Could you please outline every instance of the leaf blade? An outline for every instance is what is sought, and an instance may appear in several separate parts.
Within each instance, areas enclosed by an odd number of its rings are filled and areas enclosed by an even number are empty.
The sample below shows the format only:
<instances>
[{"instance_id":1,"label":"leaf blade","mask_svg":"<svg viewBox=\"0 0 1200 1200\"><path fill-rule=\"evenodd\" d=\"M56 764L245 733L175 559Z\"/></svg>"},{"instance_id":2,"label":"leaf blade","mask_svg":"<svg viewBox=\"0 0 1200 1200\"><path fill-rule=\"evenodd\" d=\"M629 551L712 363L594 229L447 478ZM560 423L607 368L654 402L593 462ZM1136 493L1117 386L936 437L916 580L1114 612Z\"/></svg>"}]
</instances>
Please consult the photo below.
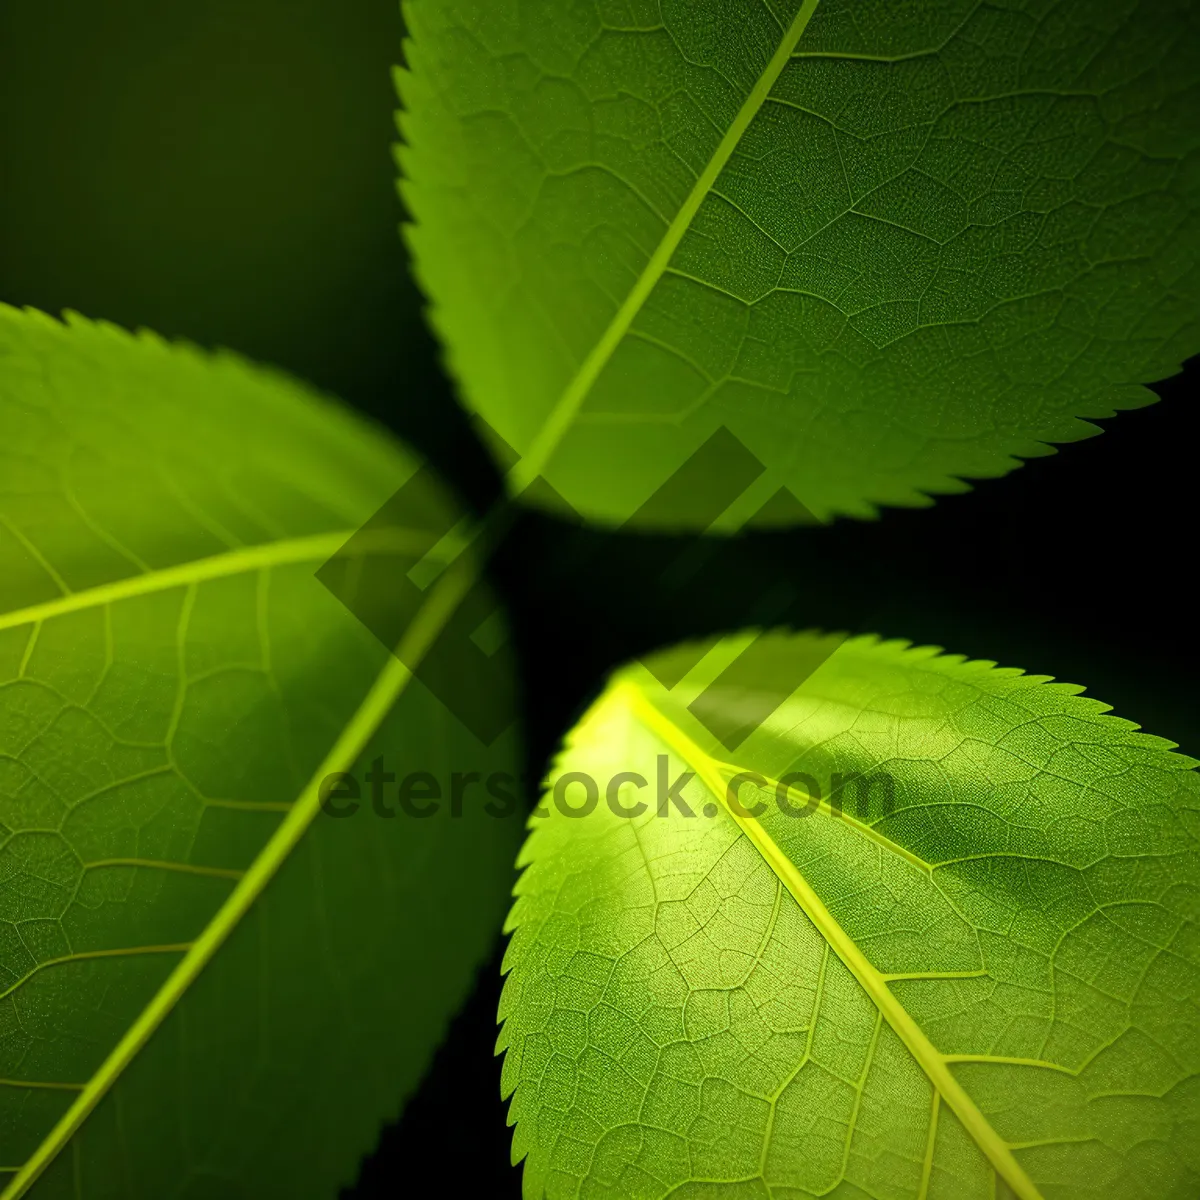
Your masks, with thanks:
<instances>
[{"instance_id":1,"label":"leaf blade","mask_svg":"<svg viewBox=\"0 0 1200 1200\"><path fill-rule=\"evenodd\" d=\"M406 235L464 400L525 459L509 478L517 494L540 472L569 506L598 521L623 522L723 424L769 468L766 480L722 524L737 528L783 485L817 516L873 516L881 505L922 505L1097 431L1091 421L1154 401L1143 385L1175 373L1197 345L1195 141L1185 131L1191 78L1188 13L1172 4L1111 5L1085 36L1062 8L1037 25L1028 13L992 18L972 4L940 3L908 23L885 4L854 8L824 0L704 203L691 211L704 176L802 6L670 5L625 13L599 6L537 16L503 4L486 15L448 0L417 0L408 6L410 70L400 73L402 188L414 220ZM666 246L675 250L648 297L641 294Z\"/></svg>"},{"instance_id":2,"label":"leaf blade","mask_svg":"<svg viewBox=\"0 0 1200 1200\"><path fill-rule=\"evenodd\" d=\"M549 818L532 820L513 912L500 1037L516 1160L525 1159L526 1196L760 1194L777 1187L814 1195L841 1187L872 1196L991 1196L995 1186L1026 1197L1125 1190L1132 1195L1189 1195L1197 1173L1187 1131L1195 1111L1200 983L1188 934L1198 787L1193 763L1065 685L872 639L852 639L835 652L727 763L690 703L712 683L702 672L673 695L639 667L624 671L572 736L550 781L583 771L600 783L630 769L653 782L656 769L696 774L681 792L696 816L656 814L653 794L631 787L652 809L629 821L602 807L575 821L545 800ZM826 786L836 772L868 781L882 767L894 773L895 805L869 784L856 819L845 819ZM804 662L805 636L764 635L763 662ZM793 806L815 790L822 799L802 821L772 802L790 769ZM728 801L728 782L745 770L740 803L755 811L745 820Z\"/></svg>"},{"instance_id":3,"label":"leaf blade","mask_svg":"<svg viewBox=\"0 0 1200 1200\"><path fill-rule=\"evenodd\" d=\"M510 768L516 748L511 733L486 750L315 577L338 554L405 572L458 517L425 499L414 528L392 524L342 550L349 535L419 469L416 459L363 422L278 373L72 317L69 324L0 308L0 454L6 486L0 501L0 1009L0 1178L5 1196L171 1194L188 1188L251 1196L283 1185L291 1195L324 1195L349 1180L383 1120L413 1088L486 947L509 875L515 822L491 819L470 791L426 820L399 819L392 787L352 822L319 817L322 785L332 772L362 772L372 760L450 775L450 768ZM461 598L461 570L429 588L403 660L415 664ZM292 1162L287 1123L302 1133L309 1155ZM442 868L447 859L468 866L452 883ZM404 988L411 971L426 976L419 992Z\"/></svg>"}]
</instances>

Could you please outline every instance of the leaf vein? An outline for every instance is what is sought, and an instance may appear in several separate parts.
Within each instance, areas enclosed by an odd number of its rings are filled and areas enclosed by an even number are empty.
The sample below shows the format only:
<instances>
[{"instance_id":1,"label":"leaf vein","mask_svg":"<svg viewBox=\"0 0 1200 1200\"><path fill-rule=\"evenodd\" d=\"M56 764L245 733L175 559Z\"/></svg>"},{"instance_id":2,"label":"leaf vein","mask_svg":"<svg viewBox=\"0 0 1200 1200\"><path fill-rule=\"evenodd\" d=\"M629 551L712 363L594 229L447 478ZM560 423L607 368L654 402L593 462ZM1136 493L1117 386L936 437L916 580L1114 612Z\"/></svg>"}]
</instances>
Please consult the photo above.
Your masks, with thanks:
<instances>
[{"instance_id":1,"label":"leaf vein","mask_svg":"<svg viewBox=\"0 0 1200 1200\"><path fill-rule=\"evenodd\" d=\"M509 476L511 490L517 494L535 480L546 465L584 401L664 273L706 197L713 192L716 181L782 72L818 5L819 0L805 0L770 61L759 78L623 303L565 388L531 444L528 453L512 469Z\"/></svg>"},{"instance_id":2,"label":"leaf vein","mask_svg":"<svg viewBox=\"0 0 1200 1200\"><path fill-rule=\"evenodd\" d=\"M717 762L645 698L635 685L625 682L616 691L640 720L693 768L737 826L787 888L803 912L842 961L949 1106L996 1171L1020 1200L1045 1200L1013 1154L1013 1148L1005 1143L955 1076L945 1055L939 1052L888 985L885 976L872 965L856 942L847 934L793 862L786 857L757 820L741 816L727 805L726 786Z\"/></svg>"}]
</instances>

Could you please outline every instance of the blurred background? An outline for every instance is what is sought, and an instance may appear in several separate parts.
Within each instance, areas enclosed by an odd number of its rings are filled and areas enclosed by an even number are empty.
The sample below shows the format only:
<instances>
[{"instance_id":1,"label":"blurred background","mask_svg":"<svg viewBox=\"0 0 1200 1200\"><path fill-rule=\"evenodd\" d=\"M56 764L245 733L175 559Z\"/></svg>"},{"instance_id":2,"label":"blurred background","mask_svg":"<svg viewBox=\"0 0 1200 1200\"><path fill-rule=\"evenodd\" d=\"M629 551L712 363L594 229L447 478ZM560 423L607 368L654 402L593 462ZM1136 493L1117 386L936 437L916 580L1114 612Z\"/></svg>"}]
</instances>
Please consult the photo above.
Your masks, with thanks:
<instances>
[{"instance_id":1,"label":"blurred background","mask_svg":"<svg viewBox=\"0 0 1200 1200\"><path fill-rule=\"evenodd\" d=\"M403 28L395 0L0 0L0 300L57 313L64 308L243 353L290 369L379 419L428 455L476 507L487 505L499 482L440 369L396 229L403 215L394 187L392 65L400 59ZM897 635L1080 683L1128 718L1200 755L1193 567L1197 506L1195 366L1156 388L1164 402L1106 423L1111 431L925 511L892 511L877 522L748 537L706 548L707 567L686 539L616 536L534 516L524 519L494 565L524 659L530 770L536 773L612 665L661 643L766 619ZM404 1118L387 1129L349 1199L391 1195L404 1187L410 1165L451 1160L463 1194L518 1195L493 1049L500 943ZM686 552L693 554L692 573L662 570Z\"/></svg>"}]
</instances>

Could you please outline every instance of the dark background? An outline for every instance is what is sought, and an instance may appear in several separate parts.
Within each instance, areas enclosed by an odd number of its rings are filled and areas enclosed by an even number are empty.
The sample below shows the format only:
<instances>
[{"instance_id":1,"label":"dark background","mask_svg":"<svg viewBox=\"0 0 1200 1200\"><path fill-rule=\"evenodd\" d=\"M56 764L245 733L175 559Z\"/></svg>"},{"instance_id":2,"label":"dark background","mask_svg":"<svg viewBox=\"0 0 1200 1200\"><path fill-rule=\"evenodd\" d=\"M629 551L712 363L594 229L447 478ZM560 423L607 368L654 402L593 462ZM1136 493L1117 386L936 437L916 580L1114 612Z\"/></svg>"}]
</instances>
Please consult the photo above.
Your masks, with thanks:
<instances>
[{"instance_id":1,"label":"dark background","mask_svg":"<svg viewBox=\"0 0 1200 1200\"><path fill-rule=\"evenodd\" d=\"M282 364L376 417L427 454L478 508L494 497L499 482L440 369L396 230L402 212L393 187L391 64L399 59L402 28L395 0L0 0L0 300L57 313L65 307ZM609 668L658 644L753 622L765 596L792 624L879 631L1081 683L1131 720L1200 754L1200 713L1194 699L1196 586L1193 581L1197 414L1190 396L1199 373L1195 365L1156 388L1164 402L1105 423L1112 430L923 511L890 511L876 522L742 538L711 547L712 560L684 585L660 577L685 540L605 534L534 516L524 518L494 564L523 656L531 769L537 772ZM388 1128L352 1196L358 1200L403 1191L410 1165L451 1160L463 1194L518 1195L493 1047L500 944L402 1121Z\"/></svg>"}]
</instances>

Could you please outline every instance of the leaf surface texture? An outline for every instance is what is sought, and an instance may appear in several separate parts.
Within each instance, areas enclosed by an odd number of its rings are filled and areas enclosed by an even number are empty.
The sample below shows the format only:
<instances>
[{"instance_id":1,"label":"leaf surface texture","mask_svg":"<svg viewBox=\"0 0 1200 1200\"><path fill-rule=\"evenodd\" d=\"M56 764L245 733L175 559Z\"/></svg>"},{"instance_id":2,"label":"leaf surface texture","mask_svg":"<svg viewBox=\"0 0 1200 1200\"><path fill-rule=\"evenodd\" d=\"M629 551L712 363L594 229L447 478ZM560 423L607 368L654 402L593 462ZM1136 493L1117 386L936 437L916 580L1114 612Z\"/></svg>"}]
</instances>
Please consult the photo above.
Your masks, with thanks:
<instances>
[{"instance_id":1,"label":"leaf surface texture","mask_svg":"<svg viewBox=\"0 0 1200 1200\"><path fill-rule=\"evenodd\" d=\"M1200 780L1192 761L1068 685L899 643L858 637L843 643L731 757L688 707L712 682L711 655L669 693L641 666L623 670L571 736L550 777L588 773L601 793L618 772L640 773L647 790L626 781L618 800L649 805L636 819L617 817L603 799L588 817L568 818L548 796L523 852L502 1008L505 1088L527 1197L728 1200L836 1196L892 1200L1195 1196L1200 1178L1200 1023L1196 933ZM813 635L765 634L756 648L783 681L813 654ZM656 774L692 773L681 792L694 816L660 806ZM741 771L759 776L739 784L740 813L728 801L728 781ZM735 688L707 694L711 705L736 705L746 698ZM578 782L566 796L573 808L584 798Z\"/></svg>"},{"instance_id":2,"label":"leaf surface texture","mask_svg":"<svg viewBox=\"0 0 1200 1200\"><path fill-rule=\"evenodd\" d=\"M723 520L737 527L784 486L815 516L870 516L880 504L916 505L1096 431L1087 421L1152 401L1143 384L1169 376L1198 348L1200 163L1195 112L1200 40L1195 7L1175 0L1040 0L1000 5L967 0L487 0L408 0L408 69L400 73L403 190L414 220L407 235L463 397L522 457L509 479L517 491L542 474L539 504L566 503L592 519L623 522L722 425L766 466L758 485Z\"/></svg>"},{"instance_id":3,"label":"leaf surface texture","mask_svg":"<svg viewBox=\"0 0 1200 1200\"><path fill-rule=\"evenodd\" d=\"M516 832L467 801L464 819L378 819L365 798L355 819L334 820L318 812L319 781L329 771L363 769L379 754L393 772L511 769L515 752L511 734L486 752L313 575L417 468L417 460L385 435L279 373L73 317L66 326L39 314L0 310L0 1194L48 1198L329 1196L353 1179L359 1160L417 1081L493 932L491 916L507 888Z\"/></svg>"}]
</instances>

